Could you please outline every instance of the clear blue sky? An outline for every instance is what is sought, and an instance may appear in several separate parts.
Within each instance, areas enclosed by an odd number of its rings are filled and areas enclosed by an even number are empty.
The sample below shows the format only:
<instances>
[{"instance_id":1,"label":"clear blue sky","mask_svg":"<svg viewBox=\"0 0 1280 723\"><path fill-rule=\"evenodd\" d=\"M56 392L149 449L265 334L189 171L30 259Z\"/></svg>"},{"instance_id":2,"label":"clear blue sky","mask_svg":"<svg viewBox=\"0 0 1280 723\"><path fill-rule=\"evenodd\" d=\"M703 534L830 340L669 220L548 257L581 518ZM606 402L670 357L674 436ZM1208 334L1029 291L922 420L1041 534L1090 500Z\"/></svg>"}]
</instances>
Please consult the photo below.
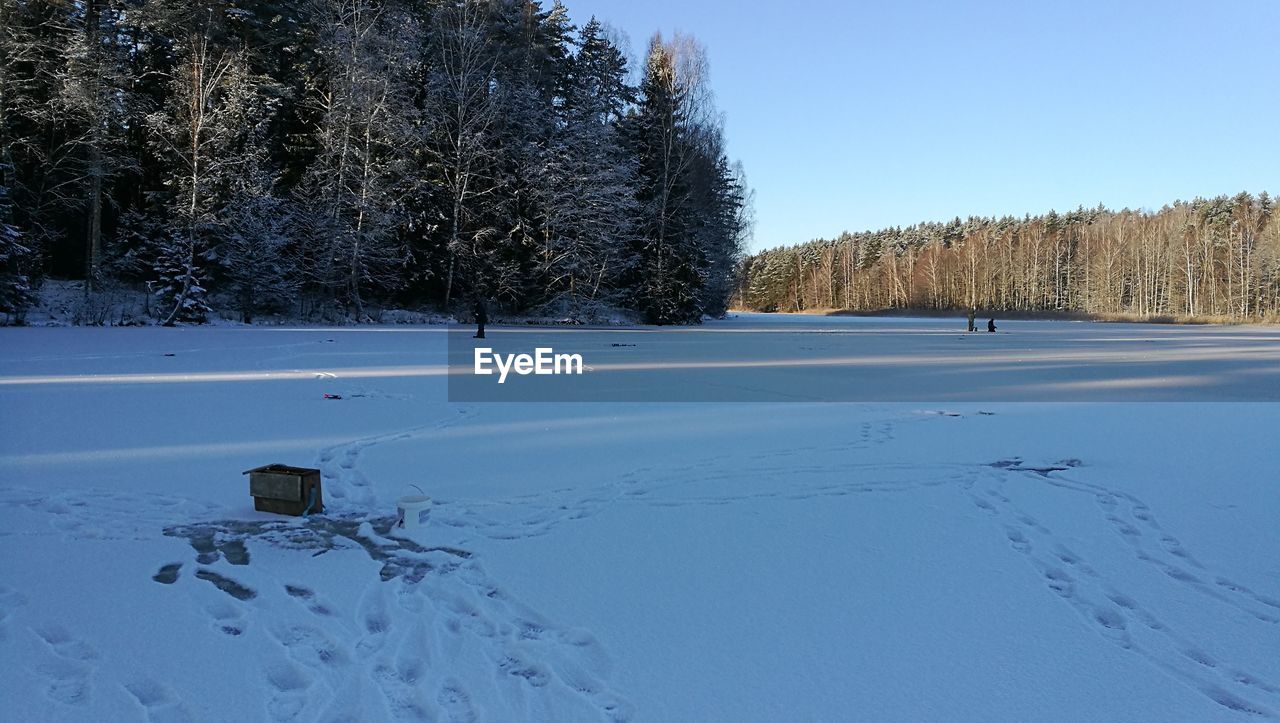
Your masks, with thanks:
<instances>
[{"instance_id":1,"label":"clear blue sky","mask_svg":"<svg viewBox=\"0 0 1280 723\"><path fill-rule=\"evenodd\" d=\"M717 103L725 114L730 155L742 161L758 199L755 250L858 230L964 216L1036 213L1104 203L1112 207L1157 208L1176 199L1247 191L1280 194L1280 1L1274 0L995 0L982 2L907 0L876 1L800 0L785 3L732 0L563 0L579 27L594 14L630 36L633 56L642 55L652 32L677 29L697 36L708 48Z\"/></svg>"}]
</instances>

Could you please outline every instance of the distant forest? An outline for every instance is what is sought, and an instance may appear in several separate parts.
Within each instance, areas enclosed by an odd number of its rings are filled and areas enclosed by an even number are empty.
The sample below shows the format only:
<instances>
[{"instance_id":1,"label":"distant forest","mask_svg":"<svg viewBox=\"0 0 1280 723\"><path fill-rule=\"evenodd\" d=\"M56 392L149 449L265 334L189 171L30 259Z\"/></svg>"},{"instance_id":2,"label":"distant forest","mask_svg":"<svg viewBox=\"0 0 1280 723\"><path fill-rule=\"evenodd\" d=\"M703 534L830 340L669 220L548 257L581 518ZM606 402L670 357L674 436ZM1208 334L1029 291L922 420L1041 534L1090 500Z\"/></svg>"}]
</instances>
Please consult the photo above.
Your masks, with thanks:
<instances>
[{"instance_id":1,"label":"distant forest","mask_svg":"<svg viewBox=\"0 0 1280 723\"><path fill-rule=\"evenodd\" d=\"M734 301L743 308L768 311L920 309L978 309L996 311L1068 311L1104 315L1206 317L1248 320L1280 318L1280 215L1266 192L1179 202L1156 211L1109 210L1103 207L1019 218L974 218L857 233L761 252L743 259Z\"/></svg>"},{"instance_id":2,"label":"distant forest","mask_svg":"<svg viewBox=\"0 0 1280 723\"><path fill-rule=\"evenodd\" d=\"M622 308L652 323L691 323L724 313L750 224L750 199L741 167L727 159L704 50L691 36L654 37L634 75L614 32L594 18L577 28L563 5L521 0L0 0L0 312L19 322L43 278L85 279L87 309L123 292L146 297L149 318L157 323L202 322L215 306L248 321L268 315L320 320L366 320L379 307L469 311L477 300L506 311L557 314L580 319Z\"/></svg>"}]
</instances>

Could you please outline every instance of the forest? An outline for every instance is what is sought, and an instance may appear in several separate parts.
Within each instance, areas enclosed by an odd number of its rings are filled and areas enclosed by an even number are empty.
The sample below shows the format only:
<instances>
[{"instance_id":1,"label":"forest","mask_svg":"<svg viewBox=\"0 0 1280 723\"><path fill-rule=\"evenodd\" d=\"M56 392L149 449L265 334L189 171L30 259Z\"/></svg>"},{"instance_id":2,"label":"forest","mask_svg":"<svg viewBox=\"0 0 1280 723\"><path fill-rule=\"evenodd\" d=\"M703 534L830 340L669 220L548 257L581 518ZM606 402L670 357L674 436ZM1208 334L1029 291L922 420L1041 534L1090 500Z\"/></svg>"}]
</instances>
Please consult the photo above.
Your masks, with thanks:
<instances>
[{"instance_id":1,"label":"forest","mask_svg":"<svg viewBox=\"0 0 1280 723\"><path fill-rule=\"evenodd\" d=\"M103 323L111 300L127 293L145 297L147 323L201 323L221 309L248 323L270 316L317 321L369 321L383 308L433 309L465 315L477 301L511 313L542 313L584 321L620 308L651 324L693 323L725 313L751 222L750 194L741 166L726 156L722 120L710 88L706 50L691 35L653 36L642 61L631 62L617 33L596 18L576 27L565 5L513 0L0 0L0 317L20 324L44 279L83 279L87 323Z\"/></svg>"},{"instance_id":2,"label":"forest","mask_svg":"<svg viewBox=\"0 0 1280 723\"><path fill-rule=\"evenodd\" d=\"M1265 192L1173 203L1158 210L1109 210L1103 207L1024 217L978 217L859 233L763 251L743 259L733 302L744 308L769 311L918 309L923 310L972 309L1026 312L1067 312L1120 317L1255 320L1280 318L1280 223L1273 199Z\"/></svg>"}]
</instances>

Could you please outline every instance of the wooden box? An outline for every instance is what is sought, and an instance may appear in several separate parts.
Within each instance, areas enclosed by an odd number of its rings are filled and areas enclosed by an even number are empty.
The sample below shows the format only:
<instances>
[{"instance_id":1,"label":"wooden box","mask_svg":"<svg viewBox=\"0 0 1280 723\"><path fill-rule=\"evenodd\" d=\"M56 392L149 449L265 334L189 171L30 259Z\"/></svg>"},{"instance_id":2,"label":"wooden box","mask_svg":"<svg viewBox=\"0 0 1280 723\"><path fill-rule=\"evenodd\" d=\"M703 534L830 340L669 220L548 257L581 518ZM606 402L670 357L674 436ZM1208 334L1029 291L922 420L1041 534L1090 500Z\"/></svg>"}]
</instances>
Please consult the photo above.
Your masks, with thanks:
<instances>
[{"instance_id":1,"label":"wooden box","mask_svg":"<svg viewBox=\"0 0 1280 723\"><path fill-rule=\"evenodd\" d=\"M245 471L250 479L250 493L254 498L255 510L297 516L323 513L323 504L320 469L293 467L281 464L272 464Z\"/></svg>"}]
</instances>

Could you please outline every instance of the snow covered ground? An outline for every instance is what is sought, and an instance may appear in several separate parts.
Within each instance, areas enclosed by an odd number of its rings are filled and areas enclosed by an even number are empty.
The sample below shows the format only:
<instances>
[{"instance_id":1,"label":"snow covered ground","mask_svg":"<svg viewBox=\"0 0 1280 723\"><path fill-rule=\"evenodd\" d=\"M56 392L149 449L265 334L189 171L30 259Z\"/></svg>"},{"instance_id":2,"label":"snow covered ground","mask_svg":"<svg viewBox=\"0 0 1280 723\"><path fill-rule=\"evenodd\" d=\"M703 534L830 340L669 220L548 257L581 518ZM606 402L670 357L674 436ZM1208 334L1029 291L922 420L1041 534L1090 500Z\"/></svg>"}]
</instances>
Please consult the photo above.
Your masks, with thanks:
<instances>
[{"instance_id":1,"label":"snow covered ground","mask_svg":"<svg viewBox=\"0 0 1280 723\"><path fill-rule=\"evenodd\" d=\"M1280 716L1280 331L1256 327L1156 327L1015 321L1000 325L1007 335L955 335L964 321L740 316L702 329L590 330L572 342L560 330L492 330L494 346L510 338L589 344L595 371L575 380L621 399L652 389L654 399L700 398L716 382L724 399L871 398L863 403L769 402L449 403L446 328L0 329L0 720L1245 720ZM301 520L254 513L242 471L271 461L322 468L327 515ZM396 498L418 485L436 500L428 528L410 540L389 535Z\"/></svg>"}]
</instances>

